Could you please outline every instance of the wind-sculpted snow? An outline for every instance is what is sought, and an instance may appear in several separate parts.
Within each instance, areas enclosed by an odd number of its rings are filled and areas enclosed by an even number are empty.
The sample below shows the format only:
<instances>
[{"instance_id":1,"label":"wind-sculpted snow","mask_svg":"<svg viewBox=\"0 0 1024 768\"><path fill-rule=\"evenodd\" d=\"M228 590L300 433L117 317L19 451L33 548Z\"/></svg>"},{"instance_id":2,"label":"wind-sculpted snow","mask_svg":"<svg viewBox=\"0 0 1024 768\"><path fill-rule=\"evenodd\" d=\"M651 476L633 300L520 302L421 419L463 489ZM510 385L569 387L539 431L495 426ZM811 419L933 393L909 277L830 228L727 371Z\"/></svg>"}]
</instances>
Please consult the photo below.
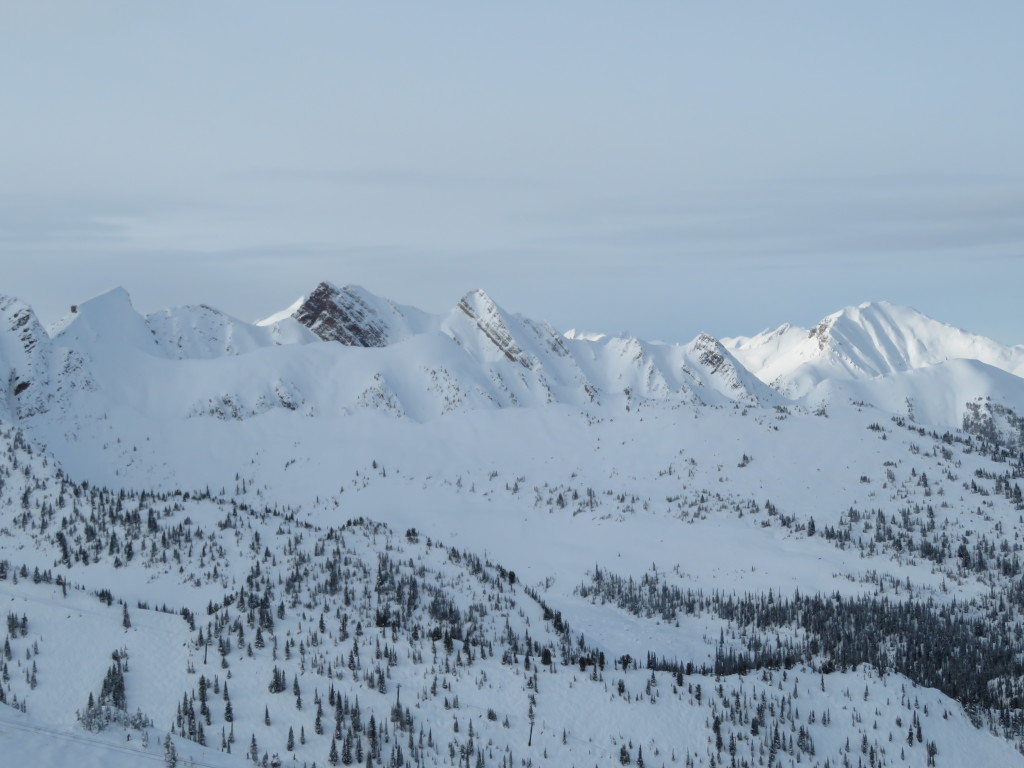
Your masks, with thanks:
<instances>
[{"instance_id":1,"label":"wind-sculpted snow","mask_svg":"<svg viewBox=\"0 0 1024 768\"><path fill-rule=\"evenodd\" d=\"M26 418L46 411L55 397L53 376L27 373L73 367L66 357L89 371L88 396L66 411L101 413L127 406L143 419L209 418L241 421L281 408L305 417L329 416L372 410L425 422L455 411L516 407L632 408L641 403L766 406L783 402L777 394L745 371L717 341L704 333L689 345L650 344L634 339L568 339L547 324L505 312L482 291L469 292L445 317L432 317L408 307L402 307L351 285L341 290L324 282L288 316L280 314L264 324L247 324L202 304L140 315L123 289L116 289L79 305L49 339L26 307L18 311L32 330L12 326L5 336L10 360L29 355L34 363L19 363L19 394L34 384L17 413Z\"/></svg>"},{"instance_id":2,"label":"wind-sculpted snow","mask_svg":"<svg viewBox=\"0 0 1024 768\"><path fill-rule=\"evenodd\" d=\"M197 305L152 313L146 316L146 323L167 357L182 359L205 359L246 354L259 349L280 345L307 344L315 341L314 336L294 320L283 320L270 326L262 327L243 322L204 305Z\"/></svg>"},{"instance_id":3,"label":"wind-sculpted snow","mask_svg":"<svg viewBox=\"0 0 1024 768\"><path fill-rule=\"evenodd\" d=\"M930 318L912 309L882 301L846 308L828 316L811 330L788 325L750 337L727 339L722 342L754 373L789 396L800 397L824 380L860 380L933 366L954 359L976 360L1020 377L1024 372L1024 346L1007 347Z\"/></svg>"},{"instance_id":4,"label":"wind-sculpted snow","mask_svg":"<svg viewBox=\"0 0 1024 768\"><path fill-rule=\"evenodd\" d=\"M1024 413L1024 380L996 367L972 359L953 359L937 364L865 379L827 379L816 385L801 401L815 409L837 403L868 403L884 411L901 415L921 424L951 427L962 425L969 403L981 399L988 399L1014 411Z\"/></svg>"},{"instance_id":5,"label":"wind-sculpted snow","mask_svg":"<svg viewBox=\"0 0 1024 768\"><path fill-rule=\"evenodd\" d=\"M139 352L153 357L177 360L201 360L243 355L259 349L281 345L308 344L317 338L294 320L286 319L267 326L259 326L239 320L205 305L188 306L165 310L142 316L133 307L128 293L122 288L117 288L81 304L56 330L54 342L87 352L98 350L103 354L118 356Z\"/></svg>"}]
</instances>

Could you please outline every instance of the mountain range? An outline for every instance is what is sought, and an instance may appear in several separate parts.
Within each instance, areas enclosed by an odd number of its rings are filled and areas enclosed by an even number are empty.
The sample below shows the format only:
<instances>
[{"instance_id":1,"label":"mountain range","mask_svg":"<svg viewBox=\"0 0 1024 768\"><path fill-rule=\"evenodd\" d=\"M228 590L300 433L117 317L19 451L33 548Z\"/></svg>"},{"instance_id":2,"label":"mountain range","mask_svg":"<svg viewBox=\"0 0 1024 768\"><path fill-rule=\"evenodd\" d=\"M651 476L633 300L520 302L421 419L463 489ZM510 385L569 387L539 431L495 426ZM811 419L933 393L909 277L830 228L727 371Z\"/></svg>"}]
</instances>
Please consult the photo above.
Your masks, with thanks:
<instances>
[{"instance_id":1,"label":"mountain range","mask_svg":"<svg viewBox=\"0 0 1024 768\"><path fill-rule=\"evenodd\" d=\"M325 281L283 310L251 324L201 304L141 315L121 288L83 302L49 329L17 298L0 297L0 592L9 606L0 681L0 754L43 765L129 766L152 760L210 765L648 765L683 766L1024 765L1024 592L1024 496L1024 346L1004 346L884 301L842 309L808 330L787 325L748 337L660 343L552 327L498 307L482 290L470 291L440 316Z\"/></svg>"},{"instance_id":2,"label":"mountain range","mask_svg":"<svg viewBox=\"0 0 1024 768\"><path fill-rule=\"evenodd\" d=\"M381 298L358 286L337 287L325 281L285 310L255 323L246 323L207 306L188 306L141 316L124 290L118 288L75 307L70 315L46 332L28 307L12 298L1 299L4 398L9 416L33 417L85 392L123 402L144 391L153 406L182 417L209 415L239 419L280 407L310 415L372 409L425 422L451 411L559 404L577 408L627 408L642 403L771 406L789 404L814 409L836 402L857 401L912 415L924 424L961 427L968 402L986 398L1017 411L1024 405L1024 346L1005 346L884 301L840 309L809 330L788 325L749 337L718 339L704 332L688 343L668 344L594 334L560 333L548 324L505 311L480 290L468 292L446 315L433 315Z\"/></svg>"}]
</instances>

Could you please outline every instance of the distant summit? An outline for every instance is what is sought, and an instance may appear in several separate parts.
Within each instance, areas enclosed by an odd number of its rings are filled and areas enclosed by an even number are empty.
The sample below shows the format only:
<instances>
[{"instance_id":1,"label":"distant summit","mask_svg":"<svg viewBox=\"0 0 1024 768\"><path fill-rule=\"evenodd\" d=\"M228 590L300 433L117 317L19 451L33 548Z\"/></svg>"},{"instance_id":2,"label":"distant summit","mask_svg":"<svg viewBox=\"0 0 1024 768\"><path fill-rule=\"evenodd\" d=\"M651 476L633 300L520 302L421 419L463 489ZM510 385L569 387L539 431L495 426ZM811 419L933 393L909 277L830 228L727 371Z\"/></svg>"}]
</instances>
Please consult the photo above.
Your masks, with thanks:
<instances>
[{"instance_id":1,"label":"distant summit","mask_svg":"<svg viewBox=\"0 0 1024 768\"><path fill-rule=\"evenodd\" d=\"M429 323L427 314L411 307L403 307L373 294L359 286L347 285L341 289L327 281L321 283L289 314L325 341L335 341L347 346L368 347L383 347L426 330Z\"/></svg>"},{"instance_id":2,"label":"distant summit","mask_svg":"<svg viewBox=\"0 0 1024 768\"><path fill-rule=\"evenodd\" d=\"M799 397L807 394L825 380L860 380L915 370L957 359L975 360L1018 376L1024 375L1024 348L1003 346L992 340L935 320L911 308L879 300L845 308L825 317L812 330L787 325L749 337L726 339L722 342L754 374L788 396Z\"/></svg>"},{"instance_id":3,"label":"distant summit","mask_svg":"<svg viewBox=\"0 0 1024 768\"><path fill-rule=\"evenodd\" d=\"M351 288L339 289L330 283L322 281L291 315L323 340L340 342L348 346L379 347L386 346L388 342L388 326L362 297L358 296Z\"/></svg>"}]
</instances>

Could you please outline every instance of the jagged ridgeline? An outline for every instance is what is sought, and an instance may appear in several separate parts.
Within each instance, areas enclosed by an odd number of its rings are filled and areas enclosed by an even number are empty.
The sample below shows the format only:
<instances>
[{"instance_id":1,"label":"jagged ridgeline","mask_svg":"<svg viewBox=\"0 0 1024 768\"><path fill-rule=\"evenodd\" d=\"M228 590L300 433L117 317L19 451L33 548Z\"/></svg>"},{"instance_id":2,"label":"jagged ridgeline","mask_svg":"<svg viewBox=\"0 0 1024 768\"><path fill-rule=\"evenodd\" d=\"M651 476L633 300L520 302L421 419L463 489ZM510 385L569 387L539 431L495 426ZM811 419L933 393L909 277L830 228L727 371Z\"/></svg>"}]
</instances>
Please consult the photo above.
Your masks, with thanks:
<instances>
[{"instance_id":1,"label":"jagged ridgeline","mask_svg":"<svg viewBox=\"0 0 1024 768\"><path fill-rule=\"evenodd\" d=\"M512 766L908 766L1023 763L1024 637L1021 353L884 302L842 310L808 330L787 326L755 337L666 344L569 331L505 311L482 291L470 291L441 316L424 313L354 287L323 284L283 312L252 325L202 305L140 315L120 289L79 305L48 331L20 301L0 302L0 594L7 602L0 685L0 731L101 752L113 768L151 760L209 765Z\"/></svg>"}]
</instances>

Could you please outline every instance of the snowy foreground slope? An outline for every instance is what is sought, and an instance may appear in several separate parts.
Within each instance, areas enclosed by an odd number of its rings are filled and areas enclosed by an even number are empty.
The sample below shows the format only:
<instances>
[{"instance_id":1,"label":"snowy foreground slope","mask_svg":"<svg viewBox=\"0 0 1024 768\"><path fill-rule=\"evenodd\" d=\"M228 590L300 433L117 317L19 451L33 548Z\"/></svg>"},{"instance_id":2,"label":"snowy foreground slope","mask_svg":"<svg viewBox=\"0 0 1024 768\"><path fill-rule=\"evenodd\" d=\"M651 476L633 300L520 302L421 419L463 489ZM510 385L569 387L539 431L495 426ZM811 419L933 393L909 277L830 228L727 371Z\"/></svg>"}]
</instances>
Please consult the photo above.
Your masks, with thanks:
<instances>
[{"instance_id":1,"label":"snowy foreground slope","mask_svg":"<svg viewBox=\"0 0 1024 768\"><path fill-rule=\"evenodd\" d=\"M284 764L555 766L1024 765L1024 606L1020 553L1024 528L1021 348L996 345L893 305L865 305L832 315L813 331L720 342L705 334L681 346L556 332L546 324L508 313L478 290L465 295L447 315L433 316L353 288L324 283L287 310L253 325L201 306L140 315L120 289L86 302L49 332L16 299L0 299L0 599L6 605L0 686L0 761L3 765Z\"/></svg>"}]
</instances>

